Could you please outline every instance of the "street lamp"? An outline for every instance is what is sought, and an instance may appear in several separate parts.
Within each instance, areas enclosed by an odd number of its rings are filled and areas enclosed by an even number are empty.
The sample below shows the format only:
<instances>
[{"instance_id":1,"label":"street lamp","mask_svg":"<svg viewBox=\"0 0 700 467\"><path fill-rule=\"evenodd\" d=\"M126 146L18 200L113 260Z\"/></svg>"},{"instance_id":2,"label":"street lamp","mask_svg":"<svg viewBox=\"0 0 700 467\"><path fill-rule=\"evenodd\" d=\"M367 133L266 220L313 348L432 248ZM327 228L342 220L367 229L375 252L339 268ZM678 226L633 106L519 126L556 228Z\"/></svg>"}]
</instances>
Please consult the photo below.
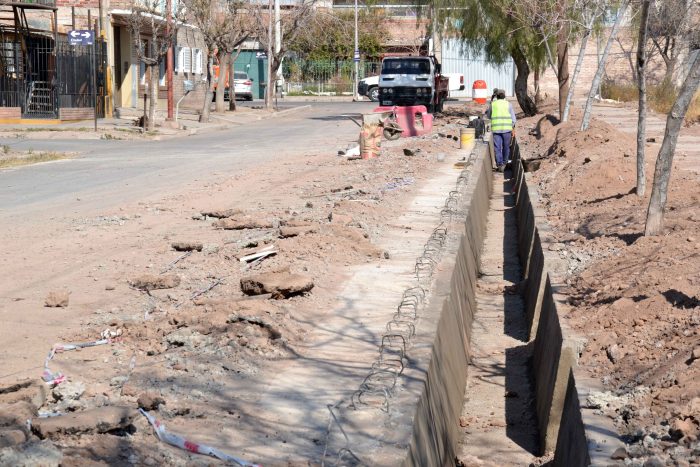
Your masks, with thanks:
<instances>
[{"instance_id":1,"label":"street lamp","mask_svg":"<svg viewBox=\"0 0 700 467\"><path fill-rule=\"evenodd\" d=\"M355 25L354 38L354 54L353 58L354 64L354 73L355 77L354 88L354 100L359 102L359 95L358 91L359 83L359 67L360 55L359 51L358 28L358 0L354 0L354 21Z\"/></svg>"}]
</instances>

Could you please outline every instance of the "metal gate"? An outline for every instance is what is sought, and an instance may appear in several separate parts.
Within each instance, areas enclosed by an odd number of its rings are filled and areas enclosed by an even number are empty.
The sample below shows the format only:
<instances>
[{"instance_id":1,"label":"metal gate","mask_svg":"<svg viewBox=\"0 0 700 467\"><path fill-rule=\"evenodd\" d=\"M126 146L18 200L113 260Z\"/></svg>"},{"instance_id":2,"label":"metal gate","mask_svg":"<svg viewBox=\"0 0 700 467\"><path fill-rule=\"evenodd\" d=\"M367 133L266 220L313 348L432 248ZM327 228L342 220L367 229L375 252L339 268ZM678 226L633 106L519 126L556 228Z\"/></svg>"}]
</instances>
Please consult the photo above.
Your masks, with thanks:
<instances>
[{"instance_id":1,"label":"metal gate","mask_svg":"<svg viewBox=\"0 0 700 467\"><path fill-rule=\"evenodd\" d=\"M57 101L58 108L95 108L98 118L104 118L104 109L106 57L106 42L97 39L94 46L74 46L69 44L63 39L59 39L56 52L58 67L56 86L58 100ZM93 72L95 76L95 83L96 89L93 89ZM93 52L95 56L93 62Z\"/></svg>"},{"instance_id":2,"label":"metal gate","mask_svg":"<svg viewBox=\"0 0 700 467\"><path fill-rule=\"evenodd\" d=\"M5 33L0 36L0 107L20 107L22 118L58 118L60 108L95 108L95 93L97 97L97 117L104 117L104 72L106 68L106 44L102 41L97 41L94 47L82 47L69 45L65 36L60 36L56 44L52 36L35 34L22 36L20 41L12 35ZM96 74L97 89L93 89L92 73ZM95 54L94 69L92 58L93 49Z\"/></svg>"}]
</instances>

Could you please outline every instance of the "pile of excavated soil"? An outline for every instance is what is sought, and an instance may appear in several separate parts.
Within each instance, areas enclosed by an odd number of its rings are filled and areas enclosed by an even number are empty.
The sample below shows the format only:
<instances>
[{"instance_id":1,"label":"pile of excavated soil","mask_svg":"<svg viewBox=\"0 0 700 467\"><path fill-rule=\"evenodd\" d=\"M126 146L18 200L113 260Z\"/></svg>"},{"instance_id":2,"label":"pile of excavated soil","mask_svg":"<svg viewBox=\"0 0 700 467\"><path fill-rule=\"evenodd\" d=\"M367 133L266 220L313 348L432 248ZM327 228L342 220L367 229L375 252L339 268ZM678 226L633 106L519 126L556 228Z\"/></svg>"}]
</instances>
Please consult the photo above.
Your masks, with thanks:
<instances>
[{"instance_id":1,"label":"pile of excavated soil","mask_svg":"<svg viewBox=\"0 0 700 467\"><path fill-rule=\"evenodd\" d=\"M680 170L682 162L675 160L668 196L664 234L653 237L643 237L644 224L653 177L653 168L658 146L647 144L647 196L640 198L635 194L636 174L636 139L595 118L587 131L578 131L580 119L559 125L554 117L540 115L522 120L520 127L530 132L519 136L524 158L543 158L541 168L533 174L550 224L559 243L552 246L569 264L568 279L571 309L565 317L571 327L588 340L579 363L591 374L601 378L608 393L591 398L590 403L614 419L628 446L626 455L631 466L660 461L649 465L687 465L700 462L699 426L700 422L700 195L697 190L698 174Z\"/></svg>"},{"instance_id":2,"label":"pile of excavated soil","mask_svg":"<svg viewBox=\"0 0 700 467\"><path fill-rule=\"evenodd\" d=\"M258 382L269 380L292 358L314 359L312 333L335 303L350 265L386 262L393 254L374 245L414 196L421 182L432 178L442 159L438 156L457 147L455 127L437 121L438 130L456 138L429 136L383 143L381 157L371 160L347 160L330 147L327 154L311 154L261 166L219 182L202 181L197 188L154 202L144 202L90 219L68 219L54 230L51 240L33 240L30 233L18 239L46 253L27 260L54 264L75 263L75 274L61 278L71 295L70 305L53 313L85 313L81 328L66 328L62 342L89 342L105 337L112 342L76 351L58 352L49 363L51 373L62 372L67 379L53 389L41 382L42 392L29 400L5 379L0 386L0 465L32 462L53 465L62 456L64 465L211 465L218 461L171 448L156 439L145 417L134 410L142 406L172 431L211 445L221 445L221 435L234 445L238 431L255 430L264 445L265 438L284 439L285 427L255 424L256 414L247 414L246 402L259 394ZM12 361L7 371L22 372L22 363L38 376L42 361ZM33 294L16 305L35 311ZM75 414L77 418L54 418L55 414ZM26 419L34 419L33 430L27 429ZM256 259L240 260L260 253Z\"/></svg>"}]
</instances>

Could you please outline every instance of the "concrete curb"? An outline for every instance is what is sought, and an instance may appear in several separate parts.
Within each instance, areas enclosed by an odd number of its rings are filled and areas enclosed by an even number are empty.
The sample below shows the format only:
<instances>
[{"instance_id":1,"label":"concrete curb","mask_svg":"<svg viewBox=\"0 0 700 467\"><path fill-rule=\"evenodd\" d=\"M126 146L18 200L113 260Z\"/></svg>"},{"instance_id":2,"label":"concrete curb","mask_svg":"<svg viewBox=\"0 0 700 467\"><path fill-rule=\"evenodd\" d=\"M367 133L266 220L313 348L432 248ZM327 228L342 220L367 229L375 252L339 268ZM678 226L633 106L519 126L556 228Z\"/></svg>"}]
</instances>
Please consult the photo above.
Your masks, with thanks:
<instances>
[{"instance_id":1,"label":"concrete curb","mask_svg":"<svg viewBox=\"0 0 700 467\"><path fill-rule=\"evenodd\" d=\"M545 212L540 206L536 188L529 188L517 146L513 160L516 196L516 212L519 228L518 237L521 261L524 267L527 284L525 295L525 308L530 324L530 338L534 338L533 367L535 378L536 399L535 403L539 422L542 453L555 452L553 466L570 467L596 465L621 465L610 458L617 447L623 446L610 419L581 408L586 404L585 398L592 392L591 381L577 374L577 361L585 341L574 333L559 318L568 308L566 297L560 291L565 285L562 280L566 272L566 264L548 248L555 240L546 222Z\"/></svg>"},{"instance_id":2,"label":"concrete curb","mask_svg":"<svg viewBox=\"0 0 700 467\"><path fill-rule=\"evenodd\" d=\"M269 118L273 118L277 116L284 115L297 111L309 109L311 108L311 107L310 103L309 105L300 106L275 112L275 113L271 114Z\"/></svg>"}]
</instances>

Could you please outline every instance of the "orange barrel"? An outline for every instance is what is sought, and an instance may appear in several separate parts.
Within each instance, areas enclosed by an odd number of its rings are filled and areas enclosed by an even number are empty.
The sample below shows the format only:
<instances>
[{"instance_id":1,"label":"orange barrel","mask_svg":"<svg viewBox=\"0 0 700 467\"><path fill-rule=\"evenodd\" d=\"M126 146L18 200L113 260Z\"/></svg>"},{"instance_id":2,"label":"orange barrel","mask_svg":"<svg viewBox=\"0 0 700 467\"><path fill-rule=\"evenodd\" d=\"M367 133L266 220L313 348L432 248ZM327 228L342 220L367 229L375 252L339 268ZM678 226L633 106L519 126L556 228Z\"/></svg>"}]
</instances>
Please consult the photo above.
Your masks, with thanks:
<instances>
[{"instance_id":1,"label":"orange barrel","mask_svg":"<svg viewBox=\"0 0 700 467\"><path fill-rule=\"evenodd\" d=\"M487 83L482 80L475 80L472 87L473 96L472 94L473 100L477 103L482 104L486 104L488 96L488 90Z\"/></svg>"}]
</instances>

